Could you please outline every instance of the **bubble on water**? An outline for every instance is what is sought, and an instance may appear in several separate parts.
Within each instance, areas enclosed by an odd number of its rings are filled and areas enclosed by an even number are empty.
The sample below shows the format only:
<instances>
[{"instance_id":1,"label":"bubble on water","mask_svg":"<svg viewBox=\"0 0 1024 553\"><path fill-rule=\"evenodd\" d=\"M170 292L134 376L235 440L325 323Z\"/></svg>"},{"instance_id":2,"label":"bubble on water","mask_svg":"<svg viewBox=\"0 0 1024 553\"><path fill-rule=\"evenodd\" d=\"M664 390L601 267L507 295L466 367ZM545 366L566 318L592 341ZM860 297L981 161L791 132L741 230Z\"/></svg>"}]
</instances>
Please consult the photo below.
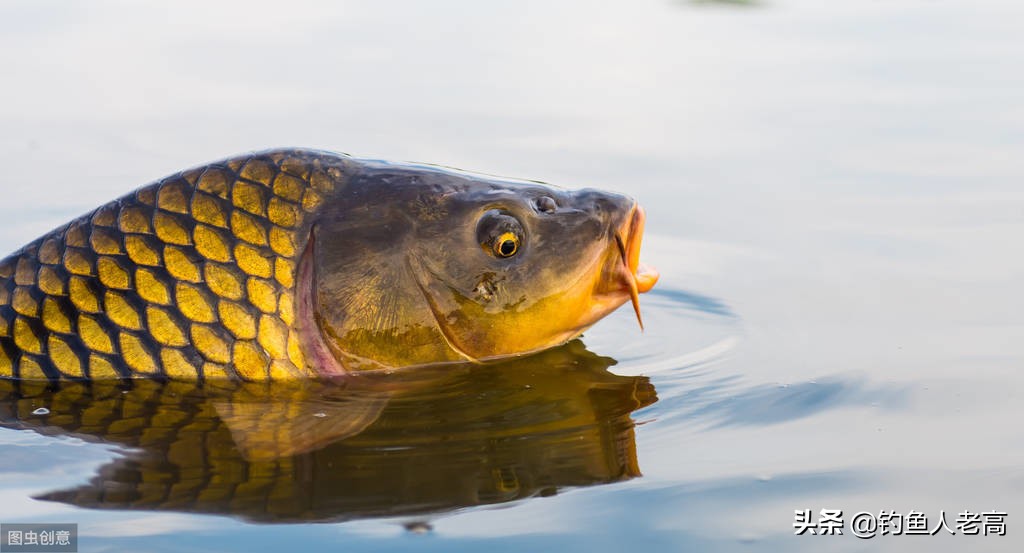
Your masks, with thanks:
<instances>
[{"instance_id":1,"label":"bubble on water","mask_svg":"<svg viewBox=\"0 0 1024 553\"><path fill-rule=\"evenodd\" d=\"M35 409L32 413L33 415L37 415L39 416L44 415L48 415L50 412L50 410L44 407L42 407Z\"/></svg>"},{"instance_id":2,"label":"bubble on water","mask_svg":"<svg viewBox=\"0 0 1024 553\"><path fill-rule=\"evenodd\" d=\"M752 534L742 534L737 538L740 543L747 544L754 544L758 543L761 539L757 536Z\"/></svg>"}]
</instances>

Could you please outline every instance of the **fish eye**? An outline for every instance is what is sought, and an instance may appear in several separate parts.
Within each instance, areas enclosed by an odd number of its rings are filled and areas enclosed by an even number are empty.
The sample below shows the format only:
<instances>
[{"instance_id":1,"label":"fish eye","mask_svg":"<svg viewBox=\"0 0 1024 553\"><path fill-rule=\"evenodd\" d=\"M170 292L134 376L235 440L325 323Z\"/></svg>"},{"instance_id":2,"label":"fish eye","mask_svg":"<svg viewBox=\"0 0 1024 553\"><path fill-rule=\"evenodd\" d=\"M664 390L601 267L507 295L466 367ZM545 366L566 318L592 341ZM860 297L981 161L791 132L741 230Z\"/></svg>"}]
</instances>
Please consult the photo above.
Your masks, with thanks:
<instances>
[{"instance_id":1,"label":"fish eye","mask_svg":"<svg viewBox=\"0 0 1024 553\"><path fill-rule=\"evenodd\" d=\"M491 209L482 215L477 225L477 238L479 244L485 252L499 259L507 259L517 255L521 250L525 237L523 226L519 220L507 211L500 209Z\"/></svg>"},{"instance_id":2,"label":"fish eye","mask_svg":"<svg viewBox=\"0 0 1024 553\"><path fill-rule=\"evenodd\" d=\"M494 252L500 257L506 258L511 257L517 253L519 246L519 238L514 234L510 232L506 232L497 238L494 244Z\"/></svg>"},{"instance_id":3,"label":"fish eye","mask_svg":"<svg viewBox=\"0 0 1024 553\"><path fill-rule=\"evenodd\" d=\"M544 213L552 213L556 211L558 206L554 199L549 196L540 196L534 200L534 205L537 211Z\"/></svg>"}]
</instances>

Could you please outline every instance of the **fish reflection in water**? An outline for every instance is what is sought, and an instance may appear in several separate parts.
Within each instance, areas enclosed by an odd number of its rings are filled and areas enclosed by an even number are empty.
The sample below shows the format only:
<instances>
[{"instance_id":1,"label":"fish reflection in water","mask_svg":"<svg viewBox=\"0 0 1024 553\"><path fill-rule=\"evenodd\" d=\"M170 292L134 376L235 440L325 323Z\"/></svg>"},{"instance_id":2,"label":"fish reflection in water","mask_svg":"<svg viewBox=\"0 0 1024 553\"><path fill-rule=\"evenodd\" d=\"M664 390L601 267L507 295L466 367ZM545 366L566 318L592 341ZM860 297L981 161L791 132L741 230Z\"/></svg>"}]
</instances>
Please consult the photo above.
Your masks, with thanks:
<instances>
[{"instance_id":1,"label":"fish reflection in water","mask_svg":"<svg viewBox=\"0 0 1024 553\"><path fill-rule=\"evenodd\" d=\"M124 455L99 469L99 474L82 487L45 493L37 498L90 508L171 511L230 515L261 522L340 521L357 518L417 515L554 494L559 488L610 483L639 476L631 413L658 400L648 378L619 376L607 371L614 360L593 354L578 341L534 356L501 364L419 369L353 381L203 385L146 381L59 385L0 382L0 426L127 446ZM32 414L42 406L49 414Z\"/></svg>"}]
</instances>

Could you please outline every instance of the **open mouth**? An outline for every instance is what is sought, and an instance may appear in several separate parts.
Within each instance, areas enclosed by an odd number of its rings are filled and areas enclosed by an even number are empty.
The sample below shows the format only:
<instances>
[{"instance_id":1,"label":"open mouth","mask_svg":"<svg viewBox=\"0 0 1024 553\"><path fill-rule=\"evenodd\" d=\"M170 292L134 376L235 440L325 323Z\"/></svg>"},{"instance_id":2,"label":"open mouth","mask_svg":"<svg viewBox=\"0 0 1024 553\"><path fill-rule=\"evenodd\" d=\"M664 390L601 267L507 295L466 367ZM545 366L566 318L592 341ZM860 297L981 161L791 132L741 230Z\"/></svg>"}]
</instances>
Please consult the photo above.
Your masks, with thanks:
<instances>
[{"instance_id":1,"label":"open mouth","mask_svg":"<svg viewBox=\"0 0 1024 553\"><path fill-rule=\"evenodd\" d=\"M657 270L640 262L640 251L646 217L644 209L635 203L633 208L624 225L614 234L621 258L623 269L620 273L630 294L631 301L641 329L644 327L639 302L639 294L651 290L659 278L659 274Z\"/></svg>"}]
</instances>

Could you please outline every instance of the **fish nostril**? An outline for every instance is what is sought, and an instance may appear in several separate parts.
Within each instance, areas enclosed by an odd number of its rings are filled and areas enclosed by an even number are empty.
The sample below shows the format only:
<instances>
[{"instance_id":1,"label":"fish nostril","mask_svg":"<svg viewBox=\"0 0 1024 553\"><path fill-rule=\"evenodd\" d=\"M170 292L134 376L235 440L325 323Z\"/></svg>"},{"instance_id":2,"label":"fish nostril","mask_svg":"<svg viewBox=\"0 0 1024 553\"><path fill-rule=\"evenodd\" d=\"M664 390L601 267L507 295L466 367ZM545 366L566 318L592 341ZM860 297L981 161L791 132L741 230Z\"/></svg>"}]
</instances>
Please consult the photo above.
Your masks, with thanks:
<instances>
[{"instance_id":1,"label":"fish nostril","mask_svg":"<svg viewBox=\"0 0 1024 553\"><path fill-rule=\"evenodd\" d=\"M537 211L550 214L555 212L558 206L554 199L548 196L542 196L535 199L534 204Z\"/></svg>"}]
</instances>

